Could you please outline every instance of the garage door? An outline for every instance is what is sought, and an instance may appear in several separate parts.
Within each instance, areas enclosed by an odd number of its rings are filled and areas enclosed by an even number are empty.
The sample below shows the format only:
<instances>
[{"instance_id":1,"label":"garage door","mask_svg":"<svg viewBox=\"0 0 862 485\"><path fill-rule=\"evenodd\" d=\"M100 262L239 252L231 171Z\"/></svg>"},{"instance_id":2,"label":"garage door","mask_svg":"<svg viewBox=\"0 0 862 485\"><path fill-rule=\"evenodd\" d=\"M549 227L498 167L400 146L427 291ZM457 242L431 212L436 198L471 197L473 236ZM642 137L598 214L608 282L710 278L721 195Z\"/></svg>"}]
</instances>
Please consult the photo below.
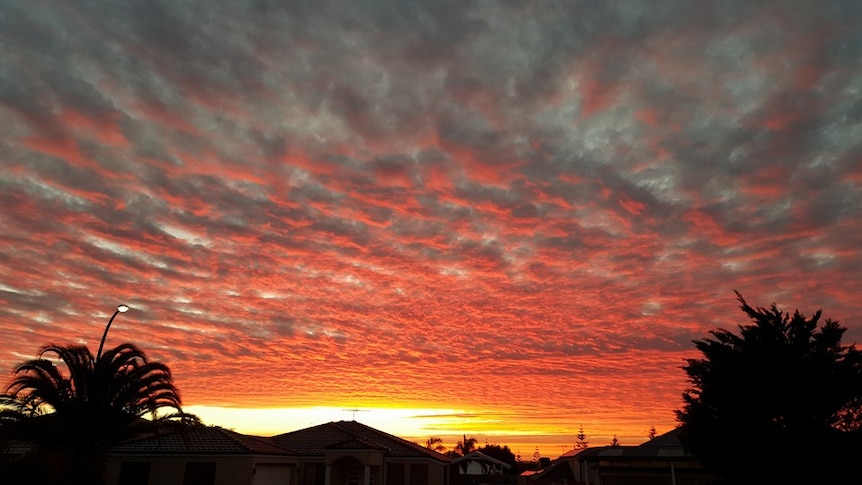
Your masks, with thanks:
<instances>
[{"instance_id":1,"label":"garage door","mask_svg":"<svg viewBox=\"0 0 862 485\"><path fill-rule=\"evenodd\" d=\"M291 468L289 465L279 464L257 464L254 479L254 485L290 485Z\"/></svg>"}]
</instances>

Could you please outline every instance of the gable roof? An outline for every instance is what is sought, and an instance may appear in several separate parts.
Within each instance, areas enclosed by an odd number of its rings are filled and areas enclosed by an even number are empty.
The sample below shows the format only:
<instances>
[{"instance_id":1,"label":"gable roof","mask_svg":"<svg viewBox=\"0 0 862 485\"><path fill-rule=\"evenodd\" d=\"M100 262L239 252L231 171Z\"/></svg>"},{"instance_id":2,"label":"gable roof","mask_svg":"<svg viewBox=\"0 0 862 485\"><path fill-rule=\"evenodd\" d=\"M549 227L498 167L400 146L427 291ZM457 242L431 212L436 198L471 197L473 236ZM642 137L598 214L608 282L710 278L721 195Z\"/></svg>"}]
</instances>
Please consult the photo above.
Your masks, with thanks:
<instances>
[{"instance_id":1,"label":"gable roof","mask_svg":"<svg viewBox=\"0 0 862 485\"><path fill-rule=\"evenodd\" d=\"M610 460L615 461L625 461L635 459L666 460L670 460L677 461L681 460L690 461L696 461L694 456L686 452L680 445L662 446L640 446L613 446L591 447L577 456L576 459L580 461Z\"/></svg>"},{"instance_id":2,"label":"gable roof","mask_svg":"<svg viewBox=\"0 0 862 485\"><path fill-rule=\"evenodd\" d=\"M540 470L526 470L519 475L526 478L530 481L534 481L540 479L557 479L574 480L574 475L570 466L568 466L569 461L559 459L551 462L551 464Z\"/></svg>"},{"instance_id":3,"label":"gable roof","mask_svg":"<svg viewBox=\"0 0 862 485\"><path fill-rule=\"evenodd\" d=\"M589 448L574 448L570 450L569 450L562 454L556 460L570 459L577 456L578 455L588 449Z\"/></svg>"},{"instance_id":4,"label":"gable roof","mask_svg":"<svg viewBox=\"0 0 862 485\"><path fill-rule=\"evenodd\" d=\"M415 443L400 438L355 421L337 421L323 424L275 436L271 438L279 445L293 450L302 456L323 456L327 450L336 449L367 449L385 451L389 456L411 458L428 458L441 462L447 462L452 461L449 457Z\"/></svg>"},{"instance_id":5,"label":"gable roof","mask_svg":"<svg viewBox=\"0 0 862 485\"><path fill-rule=\"evenodd\" d=\"M360 437L356 437L340 442L331 444L324 447L325 449L330 450L336 449L341 450L365 450L372 449L370 450L388 451L388 448L382 445Z\"/></svg>"},{"instance_id":6,"label":"gable roof","mask_svg":"<svg viewBox=\"0 0 862 485\"><path fill-rule=\"evenodd\" d=\"M292 450L278 444L270 438L247 435L242 434L216 426L194 427L185 431L159 436L152 436L131 440L111 448L110 452L117 454L176 453L275 455L297 455Z\"/></svg>"},{"instance_id":7,"label":"gable roof","mask_svg":"<svg viewBox=\"0 0 862 485\"><path fill-rule=\"evenodd\" d=\"M665 459L681 459L694 460L694 456L685 451L679 439L681 427L677 427L672 430L636 446L610 446L591 448L589 453L581 455L585 458L617 459L622 460L636 458Z\"/></svg>"},{"instance_id":8,"label":"gable roof","mask_svg":"<svg viewBox=\"0 0 862 485\"><path fill-rule=\"evenodd\" d=\"M645 447L663 447L667 448L672 447L677 447L682 448L682 445L679 436L682 430L681 425L665 433L643 443L638 446Z\"/></svg>"},{"instance_id":9,"label":"gable roof","mask_svg":"<svg viewBox=\"0 0 862 485\"><path fill-rule=\"evenodd\" d=\"M679 440L679 436L681 428L677 428L656 437L637 446L605 446L573 449L568 451L552 461L550 465L541 470L529 474L525 472L521 476L529 476L531 480L553 477L557 478L563 477L573 478L570 469L560 465L573 461L584 462L609 461L624 462L634 460L647 460L659 462L666 460L696 462L694 456L685 452Z\"/></svg>"},{"instance_id":10,"label":"gable roof","mask_svg":"<svg viewBox=\"0 0 862 485\"><path fill-rule=\"evenodd\" d=\"M502 467L507 469L511 468L511 465L495 458L485 454L479 451L474 451L467 454L453 459L451 463L455 464L459 463L463 461L474 461L481 462L483 461L495 464Z\"/></svg>"}]
</instances>

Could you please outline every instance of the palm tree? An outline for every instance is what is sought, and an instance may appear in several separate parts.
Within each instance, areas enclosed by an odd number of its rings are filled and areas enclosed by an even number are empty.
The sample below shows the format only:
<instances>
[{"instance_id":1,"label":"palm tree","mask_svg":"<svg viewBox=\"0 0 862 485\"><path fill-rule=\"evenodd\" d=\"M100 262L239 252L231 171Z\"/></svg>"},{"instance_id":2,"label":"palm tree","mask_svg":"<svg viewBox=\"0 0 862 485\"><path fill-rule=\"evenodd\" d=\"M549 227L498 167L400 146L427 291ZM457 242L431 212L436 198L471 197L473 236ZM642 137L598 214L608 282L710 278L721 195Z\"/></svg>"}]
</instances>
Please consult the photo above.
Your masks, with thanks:
<instances>
[{"instance_id":1,"label":"palm tree","mask_svg":"<svg viewBox=\"0 0 862 485\"><path fill-rule=\"evenodd\" d=\"M427 439L425 444L426 448L430 449L439 453L442 453L446 451L446 447L443 445L443 441L441 437L437 436L432 436Z\"/></svg>"},{"instance_id":2,"label":"palm tree","mask_svg":"<svg viewBox=\"0 0 862 485\"><path fill-rule=\"evenodd\" d=\"M468 438L464 435L462 440L458 442L455 448L456 453L462 456L466 455L473 451L475 451L477 442L476 438L472 436Z\"/></svg>"},{"instance_id":3,"label":"palm tree","mask_svg":"<svg viewBox=\"0 0 862 485\"><path fill-rule=\"evenodd\" d=\"M196 417L182 412L180 397L168 367L161 363L149 361L142 350L130 343L124 343L95 358L86 346L74 345L66 346L50 345L43 348L38 358L24 362L15 368L13 378L0 402L0 426L3 432L1 438L33 442L39 451L63 455L72 467L63 474L74 478L77 471L89 469L92 473L76 476L78 480L95 483L101 479L101 468L105 452L112 446L124 440L143 433L157 431L167 426L176 427L199 423ZM65 374L55 362L61 362L65 368Z\"/></svg>"},{"instance_id":4,"label":"palm tree","mask_svg":"<svg viewBox=\"0 0 862 485\"><path fill-rule=\"evenodd\" d=\"M475 437L467 437L464 433L462 440L458 441L454 449L451 453L451 456L455 457L460 456L465 456L474 451L476 451L476 445L477 441ZM462 473L466 473L471 460L463 460L461 464Z\"/></svg>"}]
</instances>

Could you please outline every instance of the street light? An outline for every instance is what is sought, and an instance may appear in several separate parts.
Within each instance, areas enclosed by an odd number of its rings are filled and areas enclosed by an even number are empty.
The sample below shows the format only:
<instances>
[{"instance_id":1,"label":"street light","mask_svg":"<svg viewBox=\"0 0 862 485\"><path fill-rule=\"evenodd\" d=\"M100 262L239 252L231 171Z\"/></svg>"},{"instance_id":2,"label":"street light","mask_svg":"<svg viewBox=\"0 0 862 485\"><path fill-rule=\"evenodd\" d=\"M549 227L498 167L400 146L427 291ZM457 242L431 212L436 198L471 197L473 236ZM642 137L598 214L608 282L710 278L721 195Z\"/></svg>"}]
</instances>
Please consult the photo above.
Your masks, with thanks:
<instances>
[{"instance_id":1,"label":"street light","mask_svg":"<svg viewBox=\"0 0 862 485\"><path fill-rule=\"evenodd\" d=\"M113 321L118 314L127 312L131 308L125 304L121 304L117 306L116 310L111 317L108 322L106 326L97 352L96 360L97 362L100 358L105 341L110 327Z\"/></svg>"}]
</instances>

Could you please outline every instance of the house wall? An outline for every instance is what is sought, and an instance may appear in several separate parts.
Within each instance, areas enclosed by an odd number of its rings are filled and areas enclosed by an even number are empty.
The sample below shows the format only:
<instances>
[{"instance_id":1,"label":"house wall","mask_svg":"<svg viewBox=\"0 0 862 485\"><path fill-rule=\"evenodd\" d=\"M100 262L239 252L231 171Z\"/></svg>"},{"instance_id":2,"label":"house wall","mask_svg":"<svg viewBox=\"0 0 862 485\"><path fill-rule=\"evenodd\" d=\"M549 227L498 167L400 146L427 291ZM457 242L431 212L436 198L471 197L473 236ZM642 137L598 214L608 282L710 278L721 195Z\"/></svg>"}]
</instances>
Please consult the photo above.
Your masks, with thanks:
<instances>
[{"instance_id":1,"label":"house wall","mask_svg":"<svg viewBox=\"0 0 862 485\"><path fill-rule=\"evenodd\" d=\"M364 465L379 466L383 464L384 454L379 451L331 451L326 453L325 462L328 465L332 465L342 458L352 458L357 460Z\"/></svg>"},{"instance_id":2,"label":"house wall","mask_svg":"<svg viewBox=\"0 0 862 485\"><path fill-rule=\"evenodd\" d=\"M446 471L447 467L445 465L437 463L430 463L428 469L428 484L433 485L437 484L442 485L446 483Z\"/></svg>"},{"instance_id":3,"label":"house wall","mask_svg":"<svg viewBox=\"0 0 862 485\"><path fill-rule=\"evenodd\" d=\"M609 462L599 461L597 470L594 483L604 485L662 485L669 484L673 481L676 485L709 485L715 483L715 477L708 474L697 464L690 462L678 462L655 460L628 460L623 462L619 461Z\"/></svg>"},{"instance_id":4,"label":"house wall","mask_svg":"<svg viewBox=\"0 0 862 485\"><path fill-rule=\"evenodd\" d=\"M372 480L375 485L447 485L447 465L431 460L403 459L399 458L384 458L379 454L381 466L371 465ZM301 485L326 485L323 479L325 471L324 463L318 458L314 460L301 460L294 483ZM353 457L360 462L364 461L374 463L376 459L373 454L353 453L339 453L337 458ZM335 459L330 470L331 485L341 485L338 480L343 479L337 467L341 462ZM328 453L326 461L331 458ZM421 469L422 475L417 474Z\"/></svg>"},{"instance_id":5,"label":"house wall","mask_svg":"<svg viewBox=\"0 0 862 485\"><path fill-rule=\"evenodd\" d=\"M195 456L167 455L112 455L106 464L105 485L183 485L187 463L215 463L215 476L212 485L325 485L325 467L323 457L313 460L305 460L292 457L239 455L233 456L205 455ZM381 455L374 453L360 454L358 459L356 455L344 454L339 458L350 456L360 462L381 463L381 466L370 465L372 482L376 485L447 485L446 466L436 461L411 459L382 459ZM145 481L120 482L121 467L125 463L149 463L149 472ZM344 479L336 468L341 463L337 460L330 472L333 485L337 484L339 478Z\"/></svg>"},{"instance_id":6,"label":"house wall","mask_svg":"<svg viewBox=\"0 0 862 485\"><path fill-rule=\"evenodd\" d=\"M290 465L278 463L257 463L254 470L253 485L293 485L295 480L293 475L294 467Z\"/></svg>"},{"instance_id":7,"label":"house wall","mask_svg":"<svg viewBox=\"0 0 862 485\"><path fill-rule=\"evenodd\" d=\"M148 485L183 485L187 463L215 463L215 477L212 485L290 485L294 483L292 463L273 460L257 463L254 456L163 456L114 456L109 459L106 468L106 485L120 485L120 472L123 462L150 462Z\"/></svg>"}]
</instances>

